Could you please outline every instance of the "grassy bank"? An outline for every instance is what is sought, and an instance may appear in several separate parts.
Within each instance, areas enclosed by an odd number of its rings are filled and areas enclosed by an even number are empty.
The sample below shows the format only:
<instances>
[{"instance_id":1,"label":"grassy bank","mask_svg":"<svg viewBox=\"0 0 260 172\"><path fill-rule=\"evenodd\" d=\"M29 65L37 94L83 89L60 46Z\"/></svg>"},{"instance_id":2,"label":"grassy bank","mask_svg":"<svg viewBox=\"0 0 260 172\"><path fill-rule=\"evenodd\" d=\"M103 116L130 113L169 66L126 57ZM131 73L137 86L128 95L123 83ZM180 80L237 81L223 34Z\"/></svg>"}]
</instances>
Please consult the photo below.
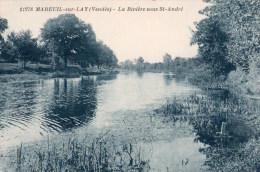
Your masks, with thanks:
<instances>
[{"instance_id":1,"label":"grassy bank","mask_svg":"<svg viewBox=\"0 0 260 172\"><path fill-rule=\"evenodd\" d=\"M0 81L1 83L14 82L26 81L31 80L46 79L50 78L51 77L46 75L42 75L31 73L24 73L20 74L6 74L0 75Z\"/></svg>"},{"instance_id":2,"label":"grassy bank","mask_svg":"<svg viewBox=\"0 0 260 172\"><path fill-rule=\"evenodd\" d=\"M22 67L21 64L15 63L0 63L0 74L15 74L30 73L28 72L35 73L43 73L52 72L52 69L50 65L40 64L27 64L25 68Z\"/></svg>"},{"instance_id":3,"label":"grassy bank","mask_svg":"<svg viewBox=\"0 0 260 172\"><path fill-rule=\"evenodd\" d=\"M22 143L17 149L15 157L10 165L14 167L14 170L19 171L53 171L57 172L64 171L130 171L141 171L145 169L149 169L148 161L143 161L141 155L140 151L131 144L117 145L112 142L107 140L105 134L91 141L85 138L83 139L76 139L72 137L65 141L60 142L49 140L39 148L33 150L29 147L23 147Z\"/></svg>"},{"instance_id":4,"label":"grassy bank","mask_svg":"<svg viewBox=\"0 0 260 172\"><path fill-rule=\"evenodd\" d=\"M228 101L225 97L217 96L221 94L218 92L210 92L203 94L194 94L185 98L168 99L164 105L157 109L155 109L153 114L165 116L173 122L188 122L193 128L196 135L195 142L199 141L209 146L200 149L200 152L206 155L207 159L205 165L209 166L209 171L257 171L260 163L260 154L259 129L259 117L260 107L253 101L230 95ZM21 144L13 154L13 158L11 158L11 165L18 171L136 171L149 170L149 161L142 156L142 150L135 145L128 142L115 142L112 136L106 133L96 138L90 136L82 137L65 137L65 139L58 141L54 138L48 139L37 146L25 146ZM223 121L226 125L226 131L220 134ZM246 118L243 114L247 114Z\"/></svg>"},{"instance_id":5,"label":"grassy bank","mask_svg":"<svg viewBox=\"0 0 260 172\"><path fill-rule=\"evenodd\" d=\"M204 96L195 94L183 99L179 99L167 100L166 104L160 108L156 110L156 114L162 114L170 118L174 121L178 121L189 120L190 125L192 125L196 134L196 140L209 145L207 148L199 150L204 154L206 154L207 158L205 165L209 166L211 171L258 171L260 168L260 144L259 140L260 128L260 119L259 115L260 111L260 102L250 99L230 95L227 97L221 97L219 91L210 91ZM225 124L225 129L223 129L223 124Z\"/></svg>"},{"instance_id":6,"label":"grassy bank","mask_svg":"<svg viewBox=\"0 0 260 172\"><path fill-rule=\"evenodd\" d=\"M105 69L89 68L83 69L78 66L69 65L66 70L63 70L53 71L50 65L38 64L40 65L32 64L27 64L26 68L24 69L22 68L20 64L8 63L0 63L0 82L12 82L29 80L33 80L44 79L61 77L68 78L80 77L82 75L89 75L110 74L114 74L119 72L117 70L109 69Z\"/></svg>"}]
</instances>

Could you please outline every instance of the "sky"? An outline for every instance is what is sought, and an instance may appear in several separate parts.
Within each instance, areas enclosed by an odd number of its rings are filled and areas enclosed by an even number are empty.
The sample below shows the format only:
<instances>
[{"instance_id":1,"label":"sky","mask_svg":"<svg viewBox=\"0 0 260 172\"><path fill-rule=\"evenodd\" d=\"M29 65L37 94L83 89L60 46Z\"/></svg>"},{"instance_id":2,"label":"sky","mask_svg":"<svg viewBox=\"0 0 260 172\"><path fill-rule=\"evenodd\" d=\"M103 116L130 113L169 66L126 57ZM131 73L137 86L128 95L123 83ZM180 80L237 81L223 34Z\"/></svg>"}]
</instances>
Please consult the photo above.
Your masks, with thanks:
<instances>
[{"instance_id":1,"label":"sky","mask_svg":"<svg viewBox=\"0 0 260 172\"><path fill-rule=\"evenodd\" d=\"M62 9L68 8L87 7L95 7L100 8L107 7L113 9L111 12L105 11L92 11L70 12L75 14L79 18L87 23L91 24L98 40L102 40L106 44L114 51L119 61L123 61L127 59L136 59L142 56L146 62L161 62L165 53L169 53L173 58L177 56L184 57L194 57L197 53L197 46L190 46L190 40L192 36L191 28L195 30L194 23L200 20L205 16L199 15L198 11L204 8L207 5L200 0L62 0L43 0L45 1L37 0L0 0L0 17L8 19L9 28L7 32L30 29L36 38L40 33L40 29L47 20L58 16L59 14L68 13L68 12L36 12L35 7L62 7ZM164 7L167 9L170 7L177 8L175 7L183 8L183 11L141 11L118 11L118 7L123 8L131 7L135 8L139 7L144 8L157 8ZM21 12L20 7L33 7L34 11Z\"/></svg>"}]
</instances>

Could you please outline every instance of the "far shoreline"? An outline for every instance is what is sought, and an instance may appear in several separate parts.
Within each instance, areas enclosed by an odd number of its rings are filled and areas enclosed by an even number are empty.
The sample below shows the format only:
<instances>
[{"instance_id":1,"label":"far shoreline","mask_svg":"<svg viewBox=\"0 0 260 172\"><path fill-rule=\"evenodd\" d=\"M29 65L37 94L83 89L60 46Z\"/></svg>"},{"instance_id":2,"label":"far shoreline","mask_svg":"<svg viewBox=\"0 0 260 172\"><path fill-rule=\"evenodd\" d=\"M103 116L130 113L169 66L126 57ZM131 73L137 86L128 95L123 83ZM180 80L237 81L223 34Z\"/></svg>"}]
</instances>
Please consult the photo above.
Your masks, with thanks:
<instances>
[{"instance_id":1,"label":"far shoreline","mask_svg":"<svg viewBox=\"0 0 260 172\"><path fill-rule=\"evenodd\" d=\"M51 65L39 64L28 64L26 68L24 70L19 63L0 63L0 82L6 83L9 82L15 82L33 80L45 79L58 78L78 78L82 76L102 75L103 74L115 74L119 73L119 70L115 68L114 69L102 68L93 67L85 68L80 68L79 66L73 65L68 65L67 69L65 70L52 70Z\"/></svg>"}]
</instances>

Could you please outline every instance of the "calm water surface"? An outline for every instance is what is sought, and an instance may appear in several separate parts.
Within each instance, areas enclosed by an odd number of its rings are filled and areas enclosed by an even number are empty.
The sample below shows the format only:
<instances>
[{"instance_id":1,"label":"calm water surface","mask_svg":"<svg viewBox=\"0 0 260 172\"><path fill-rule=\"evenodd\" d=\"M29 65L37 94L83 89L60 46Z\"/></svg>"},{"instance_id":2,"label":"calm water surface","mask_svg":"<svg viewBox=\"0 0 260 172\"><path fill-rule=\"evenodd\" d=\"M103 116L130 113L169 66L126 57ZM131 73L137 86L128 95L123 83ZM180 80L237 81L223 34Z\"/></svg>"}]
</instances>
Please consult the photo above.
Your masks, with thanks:
<instances>
[{"instance_id":1,"label":"calm water surface","mask_svg":"<svg viewBox=\"0 0 260 172\"><path fill-rule=\"evenodd\" d=\"M192 169L197 172L206 156L199 152L200 147L205 147L201 142L194 142L194 134L192 133L188 123L176 124L161 124L159 119L154 119L146 113L138 113L147 108L156 108L166 102L166 99L175 96L185 96L189 95L197 89L187 84L186 82L177 80L172 75L153 73L145 73L141 74L133 73L121 73L116 75L104 75L70 79L54 79L9 83L1 84L0 95L0 150L23 143L45 139L47 135L55 136L60 133L68 133L74 130L81 131L89 127L93 130L110 130L120 137L120 135L126 135L135 138L139 144L144 150L149 150L145 154L149 158L153 168L158 170L175 169ZM171 135L179 135L175 138ZM169 135L171 139L166 139ZM185 168L180 167L184 164ZM131 111L132 115L128 115ZM151 142L147 142L150 138ZM124 112L128 113L126 116Z\"/></svg>"}]
</instances>

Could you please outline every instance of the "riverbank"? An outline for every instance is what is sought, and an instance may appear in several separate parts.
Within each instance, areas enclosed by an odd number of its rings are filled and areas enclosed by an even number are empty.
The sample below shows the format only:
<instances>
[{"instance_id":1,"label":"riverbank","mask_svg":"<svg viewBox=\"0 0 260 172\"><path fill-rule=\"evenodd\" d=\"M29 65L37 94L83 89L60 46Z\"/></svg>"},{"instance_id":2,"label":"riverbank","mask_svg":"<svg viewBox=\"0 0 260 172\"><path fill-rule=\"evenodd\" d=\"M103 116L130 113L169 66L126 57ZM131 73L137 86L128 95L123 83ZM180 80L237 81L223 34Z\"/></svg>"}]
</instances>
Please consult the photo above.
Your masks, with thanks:
<instances>
[{"instance_id":1,"label":"riverbank","mask_svg":"<svg viewBox=\"0 0 260 172\"><path fill-rule=\"evenodd\" d=\"M53 169L52 171L71 169L75 171L87 169L125 170L132 170L144 168L152 170L169 170L176 169L180 171L210 171L200 169L209 167L213 171L253 171L257 168L259 143L257 134L259 130L255 127L259 126L259 104L231 94L224 90L213 90L203 91L187 86L186 81L179 81L172 77L167 77L168 75L145 73L141 76L137 74L120 74L115 78L108 79L107 86L104 82L107 78L99 78L103 85L97 89L101 94L96 96L100 99L103 95L105 99L98 102L100 113L95 113L94 117L86 121L87 125L74 129L68 133L55 134L49 137L44 134L43 140L38 142L23 143L11 152L8 162L17 169L30 170ZM68 110L66 105L77 110L84 107L77 104L91 98L93 94L85 93L79 90L89 90L93 81L87 81L89 77L85 77L80 84L88 84L80 89L78 84L73 79L64 81L60 80L53 83L56 90L52 100L43 101L39 104L43 107L48 107L50 102L52 110L66 106L61 111L61 118ZM145 109L130 110L134 106L152 99ZM157 106L150 105L162 97L166 98ZM40 91L33 94L44 93L46 86L42 83ZM137 95L137 99L131 96L139 90L143 96ZM158 94L162 90L170 88L175 91L165 91L165 94ZM45 117L53 115L44 109ZM116 111L117 107L123 108L123 111ZM83 99L70 95L81 95ZM148 99L141 99L145 94ZM56 124L63 126L64 122ZM222 129L222 123L227 129ZM33 102L40 102L34 98ZM59 116L55 115L55 122ZM110 104L113 100L116 104ZM75 114L72 110L69 114ZM248 156L250 151L254 153ZM90 106L87 111L92 110ZM163 88L161 84L166 84ZM73 86L78 89L73 90ZM36 116L32 119L40 118ZM243 167L238 170L238 166ZM138 87L135 86L138 81ZM112 88L111 84L115 84Z\"/></svg>"},{"instance_id":2,"label":"riverbank","mask_svg":"<svg viewBox=\"0 0 260 172\"><path fill-rule=\"evenodd\" d=\"M195 85L204 90L213 89L211 90L220 89L225 89L230 91L234 93L235 94L254 95L259 97L260 95L260 86L259 88L260 81L260 77L259 75L254 73L254 75L250 73L248 74L238 69L234 71L232 71L228 74L224 76L225 75L220 75L218 76L214 75L212 70L207 69L207 68L200 67L202 68L197 67L192 69L189 73L184 73L183 77L186 77L189 82ZM177 76L180 74L176 74Z\"/></svg>"},{"instance_id":3,"label":"riverbank","mask_svg":"<svg viewBox=\"0 0 260 172\"><path fill-rule=\"evenodd\" d=\"M225 78L224 76L214 77L210 70L194 68L192 73L186 74L184 76L188 81L202 89L204 96L198 95L193 96L186 100L175 100L172 102L168 103L161 109L166 115L171 117L176 121L176 114L186 116L191 114L196 117L193 123L194 128L196 131L198 140L210 146L206 149L200 150L208 157L204 164L210 167L210 171L259 171L260 167L260 126L260 101L259 97L260 93L259 86L260 80L259 76L251 76L251 74L245 75L245 73L238 70L230 73Z\"/></svg>"},{"instance_id":4,"label":"riverbank","mask_svg":"<svg viewBox=\"0 0 260 172\"><path fill-rule=\"evenodd\" d=\"M0 63L0 82L16 82L30 80L46 79L53 78L74 78L82 76L96 75L107 74L115 74L119 72L118 70L114 69L105 69L91 68L81 69L80 67L76 66L68 66L66 70L60 71L54 71L52 70L50 65L46 65L42 64L38 65L34 64L27 64L27 66L24 70L19 64L7 63Z\"/></svg>"},{"instance_id":5,"label":"riverbank","mask_svg":"<svg viewBox=\"0 0 260 172\"><path fill-rule=\"evenodd\" d=\"M207 155L207 160L205 161L205 165L209 166L209 171L258 171L260 168L260 126L260 119L259 115L260 111L260 101L250 99L243 97L225 93L221 90L211 90L204 94L194 94L185 99L175 99L168 101L165 105L158 109L156 111L164 114L173 121L183 120L188 118L196 134L196 140L208 145L206 149L200 149L203 154Z\"/></svg>"},{"instance_id":6,"label":"riverbank","mask_svg":"<svg viewBox=\"0 0 260 172\"><path fill-rule=\"evenodd\" d=\"M135 73L121 73L113 77L85 77L78 79L59 79L43 81L39 84L32 83L22 84L21 92L13 91L19 89L19 84L9 84L17 86L4 92L13 95L18 92L20 102L24 102L23 97L27 100L32 99L24 104L19 103L20 107L28 107L28 103L31 107L24 109L26 114L23 115L23 108L16 109L16 101L12 100L8 102L9 107L4 113L7 119L15 125L18 120L25 117L27 121L22 121L25 126L18 124L22 128L15 131L22 131L17 137L14 135L7 137L16 127L11 127L6 126L2 133L5 144L1 148L6 148L8 157L2 152L1 163L8 162L6 169L12 171L11 167L27 171L31 169L37 171L41 169L60 168L64 171L67 169L73 171L83 168L90 169L101 162L103 168L109 161L108 169L137 171L142 167L154 171L163 170L163 171L176 169L179 171L201 171L202 165L205 157L198 150L205 145L194 142L194 134L187 121L179 121L175 122L167 120L164 115L155 115L154 109L165 103L165 98L171 95L185 96L197 88L190 87L185 83L175 81L172 77L168 77L162 74L152 73L145 73L141 76ZM16 141L21 139L23 144L19 141L14 144L12 152L9 148L12 146L12 138ZM8 114L20 114L15 118ZM29 135L30 141L26 141L25 135ZM100 137L104 138L100 147ZM135 93L141 92L142 96ZM93 144L95 153L92 152ZM174 84L174 88L169 86ZM9 127L12 131L8 131ZM33 139L34 135L37 139ZM102 162L99 160L101 156ZM32 123L36 121L35 125Z\"/></svg>"},{"instance_id":7,"label":"riverbank","mask_svg":"<svg viewBox=\"0 0 260 172\"><path fill-rule=\"evenodd\" d=\"M179 170L192 169L196 171L200 171L202 158L194 147L204 147L201 144L193 143L193 135L191 129L186 122L173 122L169 121L161 114L154 115L154 107L136 111L119 111L114 114L117 118L117 125L113 125L106 128L99 129L93 126L85 128L85 130L81 130L77 129L69 133L64 133L54 137L46 137L43 141L26 144L21 144L15 149L8 152L6 157L2 155L3 162L8 162L3 169L9 169L25 171L39 171L43 170L58 171L66 171L66 169L72 171L155 171L165 169L174 169L178 168ZM193 149L193 150L184 155L180 151L176 151L180 148L172 146L181 144L184 139L186 144L188 150ZM177 162L166 162L162 164L157 159L160 157L174 157ZM161 149L162 145L173 148L166 151L169 153L160 152L156 149ZM189 158L189 164L180 165ZM153 144L153 149L150 148Z\"/></svg>"},{"instance_id":8,"label":"riverbank","mask_svg":"<svg viewBox=\"0 0 260 172\"><path fill-rule=\"evenodd\" d=\"M141 154L135 146L130 143L122 144L117 144L109 139L106 132L98 137L93 138L89 135L85 135L83 139L78 136L77 134L73 136L64 136L67 138L62 138L62 136L57 137L56 139L52 138L51 139L47 138L47 141L43 141L40 143L25 145L21 144L17 149L8 153L9 156L5 159L10 163L3 168L3 169L7 171L11 169L11 171L68 171L117 171L148 171L149 167L148 161L144 161Z\"/></svg>"},{"instance_id":9,"label":"riverbank","mask_svg":"<svg viewBox=\"0 0 260 172\"><path fill-rule=\"evenodd\" d=\"M211 171L257 171L259 168L260 146L258 130L252 130L252 125L253 118L258 122L257 115L260 109L252 107L253 103L232 96L228 102L219 97L212 99L212 98L224 93L211 93L205 96L200 93L196 93L184 98L167 99L165 104L157 108L152 107L137 111L127 111L117 112L114 116L125 116L117 119L121 125L111 126L108 129L86 128L85 131L79 130L75 130L69 134L63 134L57 137L48 137L45 141L21 145L11 152L9 162L18 170L32 170L40 171L42 170L61 171L68 169L75 171L119 170L124 171L128 170L133 171L143 170L145 171L154 170L153 162L148 155L149 152L144 145L155 144L158 142L167 140L167 142L177 141L180 138L188 138L194 133L196 135L192 142L206 144L199 146L199 152L207 157L204 161L204 170ZM180 158L180 164L192 163L193 159L187 155L188 160L182 159L176 151L174 155ZM243 114L247 114L251 121L245 119ZM183 165L179 170L190 169ZM226 129L221 129L224 122L226 125ZM163 141L160 146L165 145ZM153 151L157 152L155 146ZM146 127L142 126L145 122ZM121 130L125 133L122 135ZM136 131L140 131L138 135Z\"/></svg>"}]
</instances>

